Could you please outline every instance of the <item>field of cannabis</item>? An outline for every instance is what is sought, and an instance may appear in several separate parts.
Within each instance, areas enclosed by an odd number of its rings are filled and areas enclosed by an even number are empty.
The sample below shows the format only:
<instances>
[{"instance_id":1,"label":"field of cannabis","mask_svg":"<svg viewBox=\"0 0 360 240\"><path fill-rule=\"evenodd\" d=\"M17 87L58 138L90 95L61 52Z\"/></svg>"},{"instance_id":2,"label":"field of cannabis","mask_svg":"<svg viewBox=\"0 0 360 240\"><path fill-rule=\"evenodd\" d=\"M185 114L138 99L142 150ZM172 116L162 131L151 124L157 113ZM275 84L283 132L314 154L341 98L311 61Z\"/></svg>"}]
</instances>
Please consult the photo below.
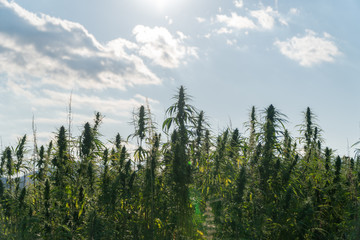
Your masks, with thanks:
<instances>
[{"instance_id":1,"label":"field of cannabis","mask_svg":"<svg viewBox=\"0 0 360 240\"><path fill-rule=\"evenodd\" d=\"M302 123L300 125L301 139L294 139L285 128L284 115L271 105L262 111L253 107L247 123L247 131L241 134L238 129L227 128L215 137L203 113L193 106L184 88L180 86L173 105L168 108L161 130L155 128L149 107L140 106L134 114L134 131L129 137L114 133L113 146L105 145L100 139L101 114L97 112L93 123L86 123L79 137L72 136L64 125L60 127L54 139L45 146L26 147L28 139L26 135L20 139L18 145L6 147L1 154L0 180L0 239L146 239L357 239L360 234L359 208L360 198L360 160L333 155L334 151L326 146L320 135L321 131L310 108L305 109ZM128 140L136 143L135 151L129 151L126 144Z\"/></svg>"}]
</instances>

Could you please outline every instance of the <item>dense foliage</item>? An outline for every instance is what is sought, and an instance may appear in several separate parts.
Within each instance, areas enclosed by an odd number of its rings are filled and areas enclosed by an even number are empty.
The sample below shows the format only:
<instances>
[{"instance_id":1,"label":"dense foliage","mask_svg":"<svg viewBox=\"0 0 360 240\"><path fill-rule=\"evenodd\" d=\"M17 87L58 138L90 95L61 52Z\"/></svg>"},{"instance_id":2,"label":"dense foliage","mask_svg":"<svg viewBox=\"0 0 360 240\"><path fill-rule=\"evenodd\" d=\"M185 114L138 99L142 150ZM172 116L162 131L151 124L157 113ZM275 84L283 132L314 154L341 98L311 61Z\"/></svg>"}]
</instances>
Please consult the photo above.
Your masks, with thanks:
<instances>
[{"instance_id":1,"label":"dense foliage","mask_svg":"<svg viewBox=\"0 0 360 240\"><path fill-rule=\"evenodd\" d=\"M335 156L333 150L324 147L320 128L316 124L314 115L308 107L304 114L304 121L299 127L301 137L295 140L285 128L286 118L272 104L259 114L253 106L243 135L237 128L227 128L216 136L211 131L203 111L199 111L190 104L190 98L182 86L174 98L174 104L168 108L162 127L163 137L153 123L150 108L142 106L133 115L134 133L124 140L118 133L111 144L104 144L100 139L99 128L103 117L98 113L93 123L86 123L79 137L72 137L68 128L60 127L56 136L47 146L35 146L31 151L27 146L27 136L22 137L15 148L5 147L1 156L0 176L4 179L0 183L0 239L166 239L357 239L360 235L359 208L360 159ZM137 146L131 151L127 150L127 141L132 141Z\"/></svg>"}]
</instances>

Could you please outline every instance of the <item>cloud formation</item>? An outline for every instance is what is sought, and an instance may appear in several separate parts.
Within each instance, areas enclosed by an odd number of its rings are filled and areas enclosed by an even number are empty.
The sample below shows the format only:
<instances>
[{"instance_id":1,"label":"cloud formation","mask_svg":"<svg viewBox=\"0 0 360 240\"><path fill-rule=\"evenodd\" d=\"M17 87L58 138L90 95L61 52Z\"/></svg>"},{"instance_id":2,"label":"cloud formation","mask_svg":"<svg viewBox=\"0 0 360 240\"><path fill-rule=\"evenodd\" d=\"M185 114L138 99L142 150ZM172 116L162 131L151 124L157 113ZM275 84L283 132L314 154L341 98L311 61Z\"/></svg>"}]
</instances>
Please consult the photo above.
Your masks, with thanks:
<instances>
[{"instance_id":1,"label":"cloud formation","mask_svg":"<svg viewBox=\"0 0 360 240\"><path fill-rule=\"evenodd\" d=\"M131 99L121 99L112 97L89 94L78 92L70 94L69 92L49 89L39 89L31 84L23 83L18 83L14 81L9 81L6 87L9 94L22 98L32 105L41 108L51 108L62 107L70 102L70 95L71 99L72 107L77 110L88 109L92 109L107 114L124 117L128 117L131 112L132 108L139 106L147 101L151 104L158 104L158 101L150 98L147 98L139 94L135 94Z\"/></svg>"},{"instance_id":2,"label":"cloud formation","mask_svg":"<svg viewBox=\"0 0 360 240\"><path fill-rule=\"evenodd\" d=\"M296 8L291 8L289 11L290 14L295 15L299 15L299 10Z\"/></svg>"},{"instance_id":3,"label":"cloud formation","mask_svg":"<svg viewBox=\"0 0 360 240\"><path fill-rule=\"evenodd\" d=\"M231 30L272 30L277 22L283 25L287 25L287 21L280 15L278 11L274 10L272 7L268 6L267 8L263 7L257 10L250 10L252 11L246 9L244 16L239 16L236 12L232 12L231 15L220 14L216 15L216 21L224 25L223 27L216 31L219 34L230 33L234 32ZM242 7L242 1L234 1L235 6L239 8Z\"/></svg>"},{"instance_id":4,"label":"cloud formation","mask_svg":"<svg viewBox=\"0 0 360 240\"><path fill-rule=\"evenodd\" d=\"M341 54L341 53L333 41L331 39L333 38L328 33L324 33L322 37L318 37L316 33L310 30L306 30L305 36L301 37L295 36L285 41L277 41L274 43L279 49L282 54L291 59L298 62L301 66L308 67L324 62L333 62L335 58Z\"/></svg>"},{"instance_id":5,"label":"cloud formation","mask_svg":"<svg viewBox=\"0 0 360 240\"><path fill-rule=\"evenodd\" d=\"M93 88L97 89L110 88L124 89L129 86L148 84L160 84L161 80L144 64L143 60L132 51L138 46L123 39L116 40L116 47L113 41L105 45L98 42L82 25L43 14L37 15L24 9L14 2L9 2L5 0L0 0L0 73L6 73L9 79L41 79L40 83L56 85L68 89L76 87L88 89Z\"/></svg>"},{"instance_id":6,"label":"cloud formation","mask_svg":"<svg viewBox=\"0 0 360 240\"><path fill-rule=\"evenodd\" d=\"M287 22L282 18L278 12L278 11L273 10L269 5L268 7L258 10L250 11L250 15L258 20L259 28L265 29L266 30L272 30L275 24L275 20L277 19L281 24L286 25L287 25Z\"/></svg>"},{"instance_id":7,"label":"cloud formation","mask_svg":"<svg viewBox=\"0 0 360 240\"><path fill-rule=\"evenodd\" d=\"M159 65L166 68L176 68L180 66L180 64L186 64L186 59L189 57L198 57L197 53L197 49L194 47L189 47L184 44L184 41L187 37L181 32L177 32L177 36L173 36L166 28L162 27L156 27L152 28L142 25L138 25L133 29L133 33L139 46L139 50L138 51L140 55L151 59L154 64Z\"/></svg>"},{"instance_id":8,"label":"cloud formation","mask_svg":"<svg viewBox=\"0 0 360 240\"><path fill-rule=\"evenodd\" d=\"M117 99L109 97L103 98L94 95L76 94L72 94L72 106L76 109L88 108L93 109L100 112L120 116L129 116L131 112L132 108L137 107L145 103L145 97L139 94L135 94L135 96L129 99ZM55 106L60 106L64 103L64 99L69 99L70 97L68 93L60 92L49 90L44 90L44 99L40 98L34 99L34 103L38 106L42 104L47 107L52 105ZM151 102L159 103L157 101L150 99L150 103ZM46 99L46 102L42 101Z\"/></svg>"},{"instance_id":9,"label":"cloud formation","mask_svg":"<svg viewBox=\"0 0 360 240\"><path fill-rule=\"evenodd\" d=\"M244 7L243 6L243 0L235 0L234 3L235 7L240 8Z\"/></svg>"},{"instance_id":10,"label":"cloud formation","mask_svg":"<svg viewBox=\"0 0 360 240\"><path fill-rule=\"evenodd\" d=\"M235 29L239 30L244 29L254 29L256 26L252 20L246 17L240 16L236 14L238 13L233 12L232 11L231 16L223 15L217 15L216 18L219 23L222 23L226 25L226 27Z\"/></svg>"},{"instance_id":11,"label":"cloud formation","mask_svg":"<svg viewBox=\"0 0 360 240\"><path fill-rule=\"evenodd\" d=\"M200 17L196 17L197 22L202 23L206 21L204 18Z\"/></svg>"}]
</instances>

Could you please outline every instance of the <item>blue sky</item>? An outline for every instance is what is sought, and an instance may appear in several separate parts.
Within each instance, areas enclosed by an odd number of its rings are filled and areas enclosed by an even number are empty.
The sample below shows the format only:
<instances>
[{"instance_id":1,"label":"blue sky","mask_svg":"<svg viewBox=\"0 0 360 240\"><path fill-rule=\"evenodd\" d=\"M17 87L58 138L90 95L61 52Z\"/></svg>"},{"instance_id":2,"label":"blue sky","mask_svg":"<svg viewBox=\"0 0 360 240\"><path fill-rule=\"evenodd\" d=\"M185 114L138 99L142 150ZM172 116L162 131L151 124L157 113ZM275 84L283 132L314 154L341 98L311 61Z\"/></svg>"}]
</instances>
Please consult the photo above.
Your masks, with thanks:
<instances>
[{"instance_id":1,"label":"blue sky","mask_svg":"<svg viewBox=\"0 0 360 240\"><path fill-rule=\"evenodd\" d=\"M184 85L193 97L193 105L205 111L215 133L230 125L244 131L243 123L248 120L249 110L254 104L259 111L272 104L288 117L288 127L294 137L299 136L297 125L303 122L303 112L308 105L317 116L317 122L323 130L326 145L338 150L339 154L347 154L347 141L351 145L359 139L360 131L359 95L360 29L360 4L357 0L331 1L327 0L307 1L254 1L156 0L108 1L82 0L75 1L35 0L22 0L14 1L0 0L0 133L3 145L14 145L18 137L25 133L31 134L31 121L34 114L39 142L46 143L59 126L66 123L69 98L72 91L73 131L78 131L85 122L91 120L95 111L100 111L105 117L101 132L110 140L116 131L125 136L132 132L131 111L148 100L157 122L163 122L165 109L171 105L173 96L180 85Z\"/></svg>"}]
</instances>

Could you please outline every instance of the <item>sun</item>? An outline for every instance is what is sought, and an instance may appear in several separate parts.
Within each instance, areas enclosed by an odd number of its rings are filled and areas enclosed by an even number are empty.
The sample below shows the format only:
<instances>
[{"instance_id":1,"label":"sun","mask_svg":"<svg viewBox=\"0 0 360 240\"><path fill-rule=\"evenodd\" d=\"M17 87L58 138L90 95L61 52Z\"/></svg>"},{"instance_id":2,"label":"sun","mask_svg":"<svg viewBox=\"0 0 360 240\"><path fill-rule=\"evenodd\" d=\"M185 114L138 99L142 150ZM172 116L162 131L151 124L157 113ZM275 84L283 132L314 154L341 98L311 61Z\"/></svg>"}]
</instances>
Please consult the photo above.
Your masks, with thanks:
<instances>
[{"instance_id":1,"label":"sun","mask_svg":"<svg viewBox=\"0 0 360 240\"><path fill-rule=\"evenodd\" d=\"M140 8L140 5L143 9L152 14L159 15L169 15L178 13L178 12L183 10L187 6L190 1L191 0L133 0Z\"/></svg>"},{"instance_id":2,"label":"sun","mask_svg":"<svg viewBox=\"0 0 360 240\"><path fill-rule=\"evenodd\" d=\"M139 0L147 5L145 6L152 10L155 10L155 12L161 13L177 11L177 9L183 5L188 0L150 0Z\"/></svg>"},{"instance_id":3,"label":"sun","mask_svg":"<svg viewBox=\"0 0 360 240\"><path fill-rule=\"evenodd\" d=\"M169 0L153 0L154 6L156 9L162 11L166 9L173 1Z\"/></svg>"}]
</instances>

